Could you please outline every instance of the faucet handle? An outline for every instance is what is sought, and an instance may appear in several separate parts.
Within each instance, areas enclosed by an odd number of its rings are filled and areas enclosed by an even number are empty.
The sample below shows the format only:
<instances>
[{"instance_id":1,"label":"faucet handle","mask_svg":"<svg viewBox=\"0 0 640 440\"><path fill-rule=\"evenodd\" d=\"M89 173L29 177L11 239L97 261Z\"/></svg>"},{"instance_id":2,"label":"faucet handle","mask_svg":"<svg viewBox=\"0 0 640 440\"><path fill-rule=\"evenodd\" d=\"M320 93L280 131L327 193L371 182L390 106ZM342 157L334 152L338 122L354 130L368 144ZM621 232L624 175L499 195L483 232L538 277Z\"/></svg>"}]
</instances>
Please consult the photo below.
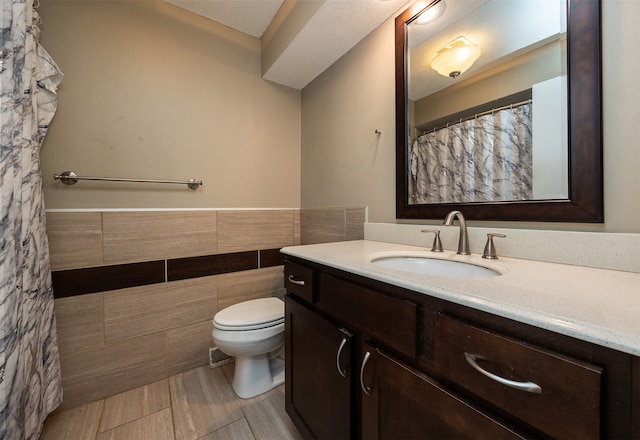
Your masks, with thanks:
<instances>
[{"instance_id":1,"label":"faucet handle","mask_svg":"<svg viewBox=\"0 0 640 440\"><path fill-rule=\"evenodd\" d=\"M498 259L497 252L496 254L496 249L493 243L493 237L505 238L506 236L505 234L497 233L487 233L487 242L484 249L483 253L482 258L489 259Z\"/></svg>"},{"instance_id":2,"label":"faucet handle","mask_svg":"<svg viewBox=\"0 0 640 440\"><path fill-rule=\"evenodd\" d=\"M426 233L434 233L434 240L431 251L434 252L443 252L443 249L440 237L440 230L436 230L424 229L425 230L421 230L421 232Z\"/></svg>"}]
</instances>

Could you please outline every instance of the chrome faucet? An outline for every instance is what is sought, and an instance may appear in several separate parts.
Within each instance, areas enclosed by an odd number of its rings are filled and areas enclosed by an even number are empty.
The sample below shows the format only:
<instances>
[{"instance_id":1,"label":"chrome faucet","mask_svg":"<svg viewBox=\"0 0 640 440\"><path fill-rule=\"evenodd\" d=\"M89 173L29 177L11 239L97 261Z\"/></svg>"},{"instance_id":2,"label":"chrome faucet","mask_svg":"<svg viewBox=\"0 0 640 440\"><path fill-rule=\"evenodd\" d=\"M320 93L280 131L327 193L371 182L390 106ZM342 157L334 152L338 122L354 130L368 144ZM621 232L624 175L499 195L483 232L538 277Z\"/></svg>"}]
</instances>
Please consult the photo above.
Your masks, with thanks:
<instances>
[{"instance_id":1,"label":"chrome faucet","mask_svg":"<svg viewBox=\"0 0 640 440\"><path fill-rule=\"evenodd\" d=\"M464 255L471 255L469 247L469 242L467 228L465 219L463 215L460 211L454 210L447 214L443 224L447 226L452 226L455 217L457 217L460 226L459 239L457 254Z\"/></svg>"}]
</instances>

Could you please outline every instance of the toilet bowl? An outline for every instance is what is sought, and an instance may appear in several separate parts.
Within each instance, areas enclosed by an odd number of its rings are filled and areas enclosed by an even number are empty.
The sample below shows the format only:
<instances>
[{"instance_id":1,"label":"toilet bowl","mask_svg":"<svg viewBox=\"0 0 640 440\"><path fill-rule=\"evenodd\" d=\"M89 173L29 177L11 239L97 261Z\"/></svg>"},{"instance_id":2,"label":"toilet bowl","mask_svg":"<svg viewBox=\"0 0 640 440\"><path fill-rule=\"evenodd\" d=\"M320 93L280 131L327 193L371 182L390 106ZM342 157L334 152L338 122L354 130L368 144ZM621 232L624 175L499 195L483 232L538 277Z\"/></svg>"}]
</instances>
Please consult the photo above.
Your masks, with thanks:
<instances>
[{"instance_id":1,"label":"toilet bowl","mask_svg":"<svg viewBox=\"0 0 640 440\"><path fill-rule=\"evenodd\" d=\"M218 312L214 317L212 335L215 344L223 352L230 356L235 357L235 367L232 385L237 395L242 398L250 398L266 392L284 382L284 302L278 298L272 297L247 301L230 306Z\"/></svg>"}]
</instances>

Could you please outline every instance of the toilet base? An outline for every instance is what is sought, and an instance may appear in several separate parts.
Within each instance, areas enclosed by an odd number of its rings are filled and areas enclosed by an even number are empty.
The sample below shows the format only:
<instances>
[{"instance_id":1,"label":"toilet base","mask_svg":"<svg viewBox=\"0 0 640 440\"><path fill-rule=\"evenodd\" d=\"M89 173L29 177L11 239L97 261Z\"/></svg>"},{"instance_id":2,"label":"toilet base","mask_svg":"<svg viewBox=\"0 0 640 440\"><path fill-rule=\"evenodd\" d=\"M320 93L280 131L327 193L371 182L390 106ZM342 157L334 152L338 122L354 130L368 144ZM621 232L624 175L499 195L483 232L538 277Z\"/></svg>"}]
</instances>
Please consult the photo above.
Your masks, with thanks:
<instances>
[{"instance_id":1,"label":"toilet base","mask_svg":"<svg viewBox=\"0 0 640 440\"><path fill-rule=\"evenodd\" d=\"M285 378L284 360L279 357L271 359L268 353L263 355L245 357L241 356L236 357L233 381L232 386L236 394L241 398L246 399L251 398L266 392L283 383Z\"/></svg>"}]
</instances>

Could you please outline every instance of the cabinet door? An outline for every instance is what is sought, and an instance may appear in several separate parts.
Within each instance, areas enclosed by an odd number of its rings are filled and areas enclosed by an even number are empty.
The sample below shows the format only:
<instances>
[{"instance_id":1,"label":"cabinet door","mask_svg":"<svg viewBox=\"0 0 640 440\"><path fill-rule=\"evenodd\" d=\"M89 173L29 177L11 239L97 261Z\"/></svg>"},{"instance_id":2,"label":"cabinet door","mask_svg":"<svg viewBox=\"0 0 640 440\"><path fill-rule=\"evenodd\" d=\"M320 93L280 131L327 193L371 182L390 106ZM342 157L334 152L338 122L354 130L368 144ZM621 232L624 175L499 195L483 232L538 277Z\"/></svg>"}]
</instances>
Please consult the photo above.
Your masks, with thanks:
<instances>
[{"instance_id":1,"label":"cabinet door","mask_svg":"<svg viewBox=\"0 0 640 440\"><path fill-rule=\"evenodd\" d=\"M600 428L602 368L514 339L506 337L443 315L438 315L436 319L435 344L435 372L471 394L510 414L555 439L570 439L592 440L601 438Z\"/></svg>"},{"instance_id":2,"label":"cabinet door","mask_svg":"<svg viewBox=\"0 0 640 440\"><path fill-rule=\"evenodd\" d=\"M286 370L285 387L287 412L300 430L307 438L328 439L352 439L351 365L353 354L352 334L328 321L287 295L285 299L285 348Z\"/></svg>"},{"instance_id":3,"label":"cabinet door","mask_svg":"<svg viewBox=\"0 0 640 440\"><path fill-rule=\"evenodd\" d=\"M363 350L364 356L360 374L360 385L362 394L362 431L364 439L509 439L524 438L477 408L455 396L434 380L365 343Z\"/></svg>"}]
</instances>

